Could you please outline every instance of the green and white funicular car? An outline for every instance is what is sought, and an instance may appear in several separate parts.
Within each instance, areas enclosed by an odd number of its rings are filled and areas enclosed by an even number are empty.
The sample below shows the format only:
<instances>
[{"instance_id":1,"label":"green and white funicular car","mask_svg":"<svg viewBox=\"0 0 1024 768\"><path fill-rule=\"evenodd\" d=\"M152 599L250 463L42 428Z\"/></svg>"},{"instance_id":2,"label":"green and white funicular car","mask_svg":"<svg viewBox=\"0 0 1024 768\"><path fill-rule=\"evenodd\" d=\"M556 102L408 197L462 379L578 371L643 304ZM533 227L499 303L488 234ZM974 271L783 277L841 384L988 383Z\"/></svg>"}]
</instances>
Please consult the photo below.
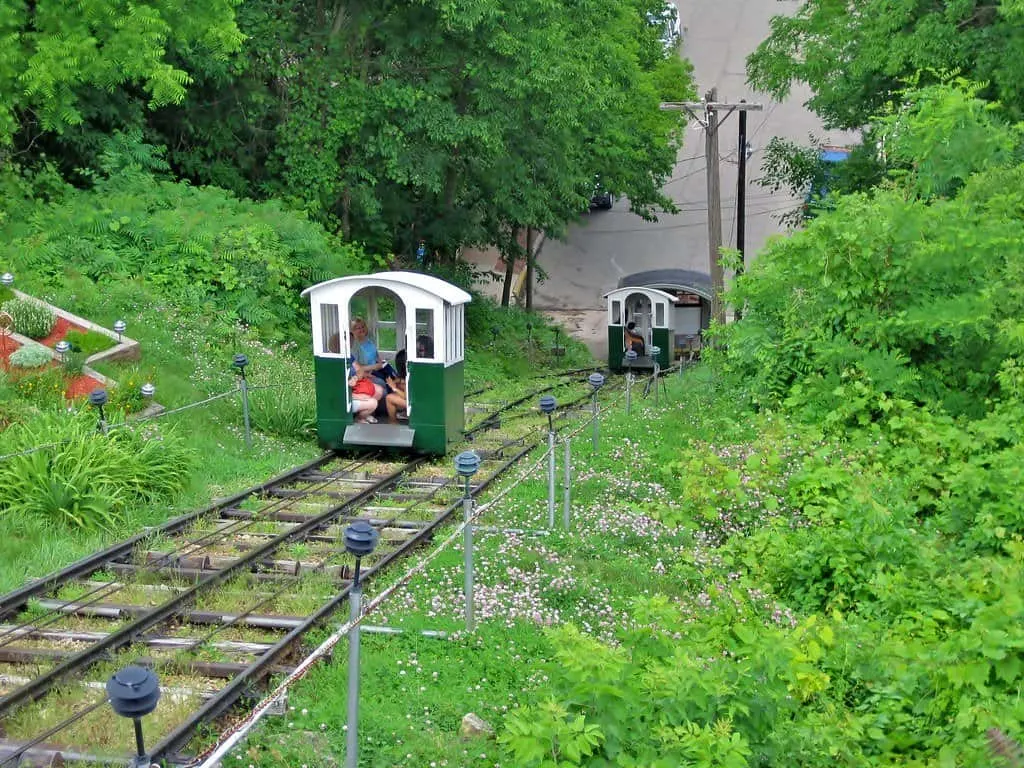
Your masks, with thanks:
<instances>
[{"instance_id":1,"label":"green and white funicular car","mask_svg":"<svg viewBox=\"0 0 1024 768\"><path fill-rule=\"evenodd\" d=\"M445 454L449 443L459 439L464 425L464 305L472 299L468 293L436 277L410 272L382 272L376 274L335 278L306 289L302 295L310 297L315 365L318 435L322 447L335 449L358 446L389 446L430 454ZM358 423L353 414L362 409L349 384L353 363L369 349L376 349L380 359L400 369L395 360L404 349L406 360L405 385L407 406L398 415L398 424L388 424L383 397L376 415ZM353 336L353 320L363 320L371 346Z\"/></svg>"}]
</instances>

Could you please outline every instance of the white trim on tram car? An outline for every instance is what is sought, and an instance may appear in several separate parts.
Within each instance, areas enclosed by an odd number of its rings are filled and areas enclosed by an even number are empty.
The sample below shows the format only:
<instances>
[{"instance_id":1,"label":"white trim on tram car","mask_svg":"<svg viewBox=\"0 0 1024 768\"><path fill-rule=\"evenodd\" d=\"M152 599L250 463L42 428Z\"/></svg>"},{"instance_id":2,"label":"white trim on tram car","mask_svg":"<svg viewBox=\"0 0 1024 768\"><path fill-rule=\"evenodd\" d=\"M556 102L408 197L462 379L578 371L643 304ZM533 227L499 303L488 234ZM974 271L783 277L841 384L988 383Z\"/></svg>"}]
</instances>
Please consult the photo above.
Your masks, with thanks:
<instances>
[{"instance_id":1,"label":"white trim on tram car","mask_svg":"<svg viewBox=\"0 0 1024 768\"><path fill-rule=\"evenodd\" d=\"M446 368L464 359L464 305L472 300L470 293L435 277L413 272L381 272L376 274L347 276L331 279L305 289L301 295L310 297L314 355L322 357L351 357L348 329L351 319L351 301L360 291L377 288L393 294L402 304L403 339L408 361L429 362L443 362ZM431 357L418 357L416 340L425 323L434 349ZM329 349L329 340L336 335L338 339L337 349ZM430 314L422 322L418 316L418 310Z\"/></svg>"}]
</instances>

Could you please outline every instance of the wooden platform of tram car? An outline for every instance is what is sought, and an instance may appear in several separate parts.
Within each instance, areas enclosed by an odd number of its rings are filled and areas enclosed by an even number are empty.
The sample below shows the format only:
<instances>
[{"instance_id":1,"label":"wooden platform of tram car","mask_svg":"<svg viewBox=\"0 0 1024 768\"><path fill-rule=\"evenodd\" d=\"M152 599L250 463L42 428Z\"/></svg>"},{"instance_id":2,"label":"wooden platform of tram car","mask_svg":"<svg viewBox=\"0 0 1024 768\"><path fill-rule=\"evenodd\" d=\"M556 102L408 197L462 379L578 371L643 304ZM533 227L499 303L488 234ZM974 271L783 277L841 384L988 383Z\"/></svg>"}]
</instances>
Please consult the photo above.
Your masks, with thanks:
<instances>
[{"instance_id":1,"label":"wooden platform of tram car","mask_svg":"<svg viewBox=\"0 0 1024 768\"><path fill-rule=\"evenodd\" d=\"M343 442L348 445L412 447L415 430L404 425L356 423L346 427Z\"/></svg>"},{"instance_id":2,"label":"wooden platform of tram car","mask_svg":"<svg viewBox=\"0 0 1024 768\"><path fill-rule=\"evenodd\" d=\"M630 364L626 357L622 357L622 369L627 371L631 368L635 370L653 370L655 362L653 357L647 355L639 356Z\"/></svg>"}]
</instances>

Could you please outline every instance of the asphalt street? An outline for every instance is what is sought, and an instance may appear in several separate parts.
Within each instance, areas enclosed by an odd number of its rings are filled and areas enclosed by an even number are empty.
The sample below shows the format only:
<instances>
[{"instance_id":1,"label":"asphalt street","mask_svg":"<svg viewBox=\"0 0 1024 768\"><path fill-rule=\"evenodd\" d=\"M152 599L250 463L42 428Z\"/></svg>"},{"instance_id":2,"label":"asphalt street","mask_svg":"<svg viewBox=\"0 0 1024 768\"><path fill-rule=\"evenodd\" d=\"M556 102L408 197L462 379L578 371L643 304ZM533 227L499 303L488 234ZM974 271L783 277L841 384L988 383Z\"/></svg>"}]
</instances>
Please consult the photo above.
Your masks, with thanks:
<instances>
[{"instance_id":1,"label":"asphalt street","mask_svg":"<svg viewBox=\"0 0 1024 768\"><path fill-rule=\"evenodd\" d=\"M672 178L664 187L681 212L662 216L655 222L646 222L629 211L628 200L619 199L609 211L593 210L571 228L565 241L547 240L538 261L549 276L536 290L537 309L583 312L603 309L602 294L614 287L622 275L651 269L676 267L708 272L707 199L703 128L691 121ZM769 237L783 231L777 216L800 203L784 192L773 194L757 183L764 149L771 136L784 136L807 144L808 132L839 144L844 138L823 131L819 120L802 105L809 93L799 88L782 104L752 91L746 82L745 59L768 34L771 15L793 13L800 5L794 0L679 0L680 21L684 29L680 54L693 61L699 95L717 85L719 101L744 100L764 104L764 111L749 113L747 134L754 151L748 163L746 237L748 261L753 259ZM720 135L723 243L735 245L738 116L734 113L723 122Z\"/></svg>"}]
</instances>

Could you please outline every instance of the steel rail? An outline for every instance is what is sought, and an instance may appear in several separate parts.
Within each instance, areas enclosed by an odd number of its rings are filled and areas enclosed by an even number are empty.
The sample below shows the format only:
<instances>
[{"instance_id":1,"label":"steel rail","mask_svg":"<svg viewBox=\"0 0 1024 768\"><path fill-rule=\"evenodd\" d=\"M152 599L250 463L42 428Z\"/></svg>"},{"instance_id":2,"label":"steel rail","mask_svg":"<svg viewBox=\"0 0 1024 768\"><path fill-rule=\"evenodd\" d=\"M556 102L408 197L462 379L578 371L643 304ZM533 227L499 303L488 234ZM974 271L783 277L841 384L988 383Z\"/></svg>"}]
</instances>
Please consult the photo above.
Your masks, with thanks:
<instances>
[{"instance_id":1,"label":"steel rail","mask_svg":"<svg viewBox=\"0 0 1024 768\"><path fill-rule=\"evenodd\" d=\"M175 518L157 527L152 528L79 560L60 570L35 580L0 597L0 618L25 605L28 599L50 590L63 583L86 575L100 568L105 563L130 553L135 546L155 534L175 534L197 520L230 507L250 496L266 491L276 486L290 481L300 474L325 464L337 456L333 451L293 468L260 484L255 485L201 509Z\"/></svg>"},{"instance_id":2,"label":"steel rail","mask_svg":"<svg viewBox=\"0 0 1024 768\"><path fill-rule=\"evenodd\" d=\"M151 753L154 760L166 759L190 741L197 728L205 722L215 719L233 705L244 693L249 684L262 678L282 655L305 634L332 614L348 599L351 589L349 584L250 665L185 721L153 747ZM363 573L364 582L370 580L393 562L432 537L437 528L444 524L455 511L462 509L464 499L460 498L453 502L421 531L387 554ZM477 496L506 471L537 446L539 442L520 449L513 457L503 462L497 471L470 490L472 496Z\"/></svg>"},{"instance_id":3,"label":"steel rail","mask_svg":"<svg viewBox=\"0 0 1024 768\"><path fill-rule=\"evenodd\" d=\"M254 525L254 521L237 520L227 528L219 528L195 539L187 540L175 549L155 560L149 562L143 567L142 572L156 574L163 570L165 565L173 566L176 555L180 555L187 550L194 551L222 539L242 533ZM84 594L64 603L86 606L98 603L115 594L123 588L123 584L113 582L98 585ZM323 481L319 486L307 489L297 497L290 499L279 499L258 510L262 513L279 506L286 507L306 495L310 495L333 482L333 478ZM37 617L30 622L39 626L47 626L60 620L62 615L59 609L51 609L50 615L42 620ZM18 639L3 641L13 633L9 631L0 633L0 648ZM105 561L101 567L111 566L116 570L118 565L111 561ZM301 480L301 476L282 481L284 483ZM278 484L274 483L268 487L272 491L277 488ZM150 530L146 535L152 536L155 531ZM207 514L212 514L214 510L207 509Z\"/></svg>"},{"instance_id":4,"label":"steel rail","mask_svg":"<svg viewBox=\"0 0 1024 768\"><path fill-rule=\"evenodd\" d=\"M181 607L190 602L196 595L224 581L231 576L259 562L267 555L291 540L331 522L337 516L395 483L405 474L426 461L426 457L417 457L375 484L357 493L349 499L275 537L225 568L204 578L147 614L136 619L92 646L78 653L31 682L0 698L0 717L4 716L20 704L40 697L62 679L76 671L82 670L110 652L131 643L136 636L158 623L176 614Z\"/></svg>"}]
</instances>

